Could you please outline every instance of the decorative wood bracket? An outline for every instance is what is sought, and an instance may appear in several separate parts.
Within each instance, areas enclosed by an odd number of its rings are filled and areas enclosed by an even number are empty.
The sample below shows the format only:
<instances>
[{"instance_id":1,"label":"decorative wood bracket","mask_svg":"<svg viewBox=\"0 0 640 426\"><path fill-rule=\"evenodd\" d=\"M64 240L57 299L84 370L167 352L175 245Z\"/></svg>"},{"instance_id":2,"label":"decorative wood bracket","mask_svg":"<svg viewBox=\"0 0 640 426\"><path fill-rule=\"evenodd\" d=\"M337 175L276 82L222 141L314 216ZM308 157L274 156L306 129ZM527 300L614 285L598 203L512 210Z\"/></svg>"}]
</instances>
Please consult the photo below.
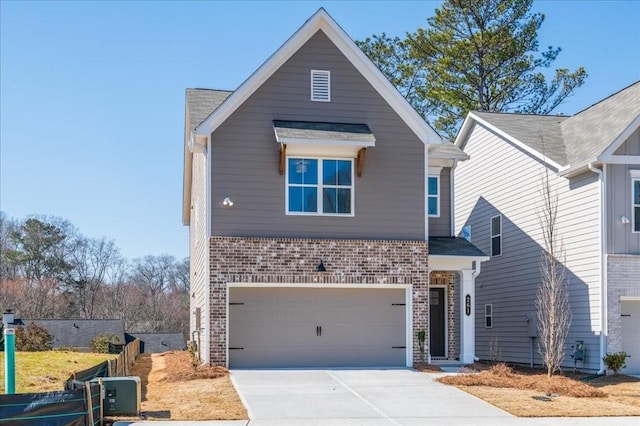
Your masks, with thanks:
<instances>
[{"instance_id":1,"label":"decorative wood bracket","mask_svg":"<svg viewBox=\"0 0 640 426\"><path fill-rule=\"evenodd\" d=\"M286 144L281 144L280 147L279 171L279 175L283 175L285 170L286 154Z\"/></svg>"},{"instance_id":2,"label":"decorative wood bracket","mask_svg":"<svg viewBox=\"0 0 640 426\"><path fill-rule=\"evenodd\" d=\"M361 177L362 175L364 161L366 153L366 148L362 148L358 151L357 158L357 167L356 169L357 173L357 177Z\"/></svg>"}]
</instances>

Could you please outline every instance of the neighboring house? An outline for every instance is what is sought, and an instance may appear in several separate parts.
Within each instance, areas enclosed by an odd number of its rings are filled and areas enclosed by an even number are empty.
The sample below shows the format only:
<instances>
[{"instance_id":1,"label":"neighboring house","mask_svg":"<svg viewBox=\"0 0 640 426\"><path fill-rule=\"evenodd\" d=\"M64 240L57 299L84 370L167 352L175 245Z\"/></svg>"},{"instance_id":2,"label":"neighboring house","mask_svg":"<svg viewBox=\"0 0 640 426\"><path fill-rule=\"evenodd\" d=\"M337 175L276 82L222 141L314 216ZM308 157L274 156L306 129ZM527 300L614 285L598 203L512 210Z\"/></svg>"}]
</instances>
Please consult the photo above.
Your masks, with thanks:
<instances>
[{"instance_id":1,"label":"neighboring house","mask_svg":"<svg viewBox=\"0 0 640 426\"><path fill-rule=\"evenodd\" d=\"M190 226L191 292L191 330L204 362L235 367L408 366L421 359L418 335L426 333L425 355L437 359L474 361L473 301L475 276L485 255L464 239L452 238L451 168L466 157L456 146L443 140L415 111L326 12L321 8L234 92L188 88L186 94L183 223Z\"/></svg>"},{"instance_id":2,"label":"neighboring house","mask_svg":"<svg viewBox=\"0 0 640 426\"><path fill-rule=\"evenodd\" d=\"M129 343L135 340L136 338L140 340L140 353L160 353L168 351L184 350L186 346L183 334L181 333L125 333L125 343Z\"/></svg>"},{"instance_id":3,"label":"neighboring house","mask_svg":"<svg viewBox=\"0 0 640 426\"><path fill-rule=\"evenodd\" d=\"M541 364L536 335L536 291L541 280L540 261L543 246L539 214L542 204L541 189L546 175L559 201L557 230L564 247L563 263L569 286L572 321L565 350L565 366L574 366L572 355L576 341L584 341L586 356L584 363L577 362L578 367L602 371L604 354L623 350L628 353L626 373L640 374L640 81L571 117L472 112L467 116L455 143L471 157L455 169L456 231L470 236L471 242L492 256L483 266L483 273L476 290L476 352L481 359L501 358L506 361Z\"/></svg>"},{"instance_id":4,"label":"neighboring house","mask_svg":"<svg viewBox=\"0 0 640 426\"><path fill-rule=\"evenodd\" d=\"M118 319L22 319L20 320L25 327L32 323L42 326L54 337L53 344L53 349L62 348L72 348L86 352L90 351L90 345L92 340L97 336L103 334L112 334L119 338L121 343L125 343L124 329L122 320Z\"/></svg>"}]
</instances>

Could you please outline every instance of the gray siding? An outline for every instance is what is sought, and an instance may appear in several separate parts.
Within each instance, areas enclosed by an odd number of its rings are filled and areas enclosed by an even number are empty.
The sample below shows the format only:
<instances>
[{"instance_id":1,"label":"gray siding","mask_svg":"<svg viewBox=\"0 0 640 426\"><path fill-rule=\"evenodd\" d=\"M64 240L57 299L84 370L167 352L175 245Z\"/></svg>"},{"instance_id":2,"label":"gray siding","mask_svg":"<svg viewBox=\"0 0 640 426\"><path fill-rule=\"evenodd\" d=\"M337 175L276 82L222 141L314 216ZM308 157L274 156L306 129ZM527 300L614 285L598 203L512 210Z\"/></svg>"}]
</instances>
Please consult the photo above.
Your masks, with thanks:
<instances>
[{"instance_id":1,"label":"gray siding","mask_svg":"<svg viewBox=\"0 0 640 426\"><path fill-rule=\"evenodd\" d=\"M208 334L210 312L208 308L209 304L208 261L208 240L206 236L206 222L205 218L206 206L205 180L206 172L206 160L204 154L194 154L192 165L191 212L189 233L190 231L190 292L191 296L190 301L190 334L189 338L199 342L200 357L203 362L208 362L209 332ZM200 311L200 327L202 331L196 329L196 316L198 307Z\"/></svg>"},{"instance_id":2,"label":"gray siding","mask_svg":"<svg viewBox=\"0 0 640 426\"><path fill-rule=\"evenodd\" d=\"M463 226L471 225L472 242L481 250L490 253L490 218L498 214L503 215L503 254L483 263L481 273L476 280L476 355L482 359L491 359L491 341L498 345L503 361L530 363L531 345L526 318L535 319L535 298L540 279L539 264L543 246L539 218L536 212L540 205L540 190L545 169L542 164L477 124L471 133L465 150L470 156L470 160L460 163L455 171L456 232L460 233ZM551 173L548 178L560 197L558 224L566 252L567 277L570 285L570 301L573 319L566 347L565 366L572 366L569 347L577 340L584 340L587 347L587 367L593 369L599 368L599 239L599 185L595 174L590 173L568 180ZM484 304L493 304L493 328L484 328ZM534 345L535 363L541 364L536 341Z\"/></svg>"},{"instance_id":3,"label":"gray siding","mask_svg":"<svg viewBox=\"0 0 640 426\"><path fill-rule=\"evenodd\" d=\"M212 213L211 235L218 236L396 239L424 239L424 146L399 117L323 33L319 32L296 53L211 135L212 173L211 179ZM289 216L285 215L285 178L278 173L279 155L272 125L274 119L287 120L364 123L369 126L376 138L376 146L367 150L362 178L355 178L355 217ZM310 73L310 69L331 70L331 102L310 102ZM235 202L233 208L224 208L221 201L228 196Z\"/></svg>"},{"instance_id":4,"label":"gray siding","mask_svg":"<svg viewBox=\"0 0 640 426\"><path fill-rule=\"evenodd\" d=\"M640 233L633 233L632 223L624 224L620 221L620 216L625 216L632 221L632 192L630 169L640 170L640 165L606 165L607 216L608 227L607 252L613 254L640 254ZM615 153L617 155L640 155L640 129L635 131Z\"/></svg>"},{"instance_id":5,"label":"gray siding","mask_svg":"<svg viewBox=\"0 0 640 426\"><path fill-rule=\"evenodd\" d=\"M429 217L429 236L444 237L450 237L451 236L451 181L451 168L443 168L440 175L440 217Z\"/></svg>"}]
</instances>

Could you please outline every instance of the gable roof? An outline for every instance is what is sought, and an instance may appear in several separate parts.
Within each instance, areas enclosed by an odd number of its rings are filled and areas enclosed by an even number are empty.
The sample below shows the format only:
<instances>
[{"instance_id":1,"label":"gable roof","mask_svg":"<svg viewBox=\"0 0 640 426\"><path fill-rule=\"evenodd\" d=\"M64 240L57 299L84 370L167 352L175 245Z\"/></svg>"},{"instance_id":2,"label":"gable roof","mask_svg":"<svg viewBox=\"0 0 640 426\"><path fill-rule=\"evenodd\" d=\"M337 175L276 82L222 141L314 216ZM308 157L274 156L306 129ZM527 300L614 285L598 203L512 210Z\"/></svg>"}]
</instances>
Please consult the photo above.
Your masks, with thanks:
<instances>
[{"instance_id":1,"label":"gable roof","mask_svg":"<svg viewBox=\"0 0 640 426\"><path fill-rule=\"evenodd\" d=\"M187 107L188 115L185 119L190 125L185 134L183 184L182 225L189 225L190 219L192 158L193 154L187 145L194 134L206 138L216 129L292 56L319 31L323 32L346 58L381 96L424 144L442 144L446 142L418 113L359 48L354 42L326 11L324 8L320 8L274 53L233 92L205 93L202 89L187 89ZM211 107L204 118L200 119L208 101ZM192 113L190 106L198 110Z\"/></svg>"},{"instance_id":2,"label":"gable roof","mask_svg":"<svg viewBox=\"0 0 640 426\"><path fill-rule=\"evenodd\" d=\"M533 156L545 162L564 175L587 166L588 163L607 161L611 155L640 125L640 80L571 117L544 115L531 115L512 113L469 112L456 138L455 144L463 149L468 139L468 135L475 123L479 123L496 133Z\"/></svg>"},{"instance_id":3,"label":"gable roof","mask_svg":"<svg viewBox=\"0 0 640 426\"><path fill-rule=\"evenodd\" d=\"M326 11L323 7L316 12L298 30L245 81L224 102L195 128L195 133L208 136L238 108L272 75L295 53L319 31L322 31L383 98L424 144L443 143L442 138L437 133L418 113L356 45L353 41Z\"/></svg>"},{"instance_id":4,"label":"gable roof","mask_svg":"<svg viewBox=\"0 0 640 426\"><path fill-rule=\"evenodd\" d=\"M562 116L551 116L481 112L474 112L473 114L481 119L515 138L529 148L546 156L555 162L562 165L567 164L567 159L565 146L560 126L562 122L566 121L570 117Z\"/></svg>"},{"instance_id":5,"label":"gable roof","mask_svg":"<svg viewBox=\"0 0 640 426\"><path fill-rule=\"evenodd\" d=\"M176 333L126 333L125 336L127 343L134 340L136 338L140 339L141 349L141 353L160 353L168 351L183 350L186 346L183 334L178 332Z\"/></svg>"},{"instance_id":6,"label":"gable roof","mask_svg":"<svg viewBox=\"0 0 640 426\"><path fill-rule=\"evenodd\" d=\"M232 91L193 88L195 89L186 89L185 121L188 128L185 128L183 178L183 200L182 221L184 225L188 225L190 220L191 187L192 173L192 165L193 155L189 148L189 141L191 138L191 134L197 125L201 123L210 113L216 109L231 95Z\"/></svg>"},{"instance_id":7,"label":"gable roof","mask_svg":"<svg viewBox=\"0 0 640 426\"><path fill-rule=\"evenodd\" d=\"M83 350L88 350L90 346L91 340L100 334L113 334L119 337L121 343L125 343L124 336L124 328L122 319L22 319L22 322L27 326L31 323L35 323L47 329L54 337L53 346L55 348L64 347L75 348Z\"/></svg>"},{"instance_id":8,"label":"gable roof","mask_svg":"<svg viewBox=\"0 0 640 426\"><path fill-rule=\"evenodd\" d=\"M621 145L624 141L639 125L640 109L640 80L575 115L561 125L563 136L567 143L567 152L568 164L575 165L595 159L604 160L600 157L608 148L612 148L611 153Z\"/></svg>"},{"instance_id":9,"label":"gable roof","mask_svg":"<svg viewBox=\"0 0 640 426\"><path fill-rule=\"evenodd\" d=\"M232 91L194 88L188 88L186 91L186 109L188 113L188 117L187 118L190 124L190 130L194 130L198 125L214 111L233 93Z\"/></svg>"}]
</instances>

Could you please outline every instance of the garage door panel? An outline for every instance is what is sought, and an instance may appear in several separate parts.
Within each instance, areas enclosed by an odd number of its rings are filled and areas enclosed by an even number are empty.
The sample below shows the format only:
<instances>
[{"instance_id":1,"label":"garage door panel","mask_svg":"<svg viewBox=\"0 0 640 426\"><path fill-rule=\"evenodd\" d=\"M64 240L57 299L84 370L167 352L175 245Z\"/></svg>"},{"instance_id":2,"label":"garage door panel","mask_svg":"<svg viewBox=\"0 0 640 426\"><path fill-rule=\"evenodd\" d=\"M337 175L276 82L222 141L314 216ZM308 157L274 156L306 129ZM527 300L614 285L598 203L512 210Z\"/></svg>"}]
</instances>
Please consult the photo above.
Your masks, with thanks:
<instances>
[{"instance_id":1,"label":"garage door panel","mask_svg":"<svg viewBox=\"0 0 640 426\"><path fill-rule=\"evenodd\" d=\"M627 367L621 371L627 374L640 374L640 301L621 301L621 317L622 327L621 331L622 349L629 356L626 361Z\"/></svg>"},{"instance_id":2,"label":"garage door panel","mask_svg":"<svg viewBox=\"0 0 640 426\"><path fill-rule=\"evenodd\" d=\"M405 289L337 288L231 288L230 290L230 302L243 304L229 306L229 347L243 347L243 350L229 350L230 366L235 368L248 367L304 367L327 366L404 366L406 357L405 344L406 316Z\"/></svg>"},{"instance_id":3,"label":"garage door panel","mask_svg":"<svg viewBox=\"0 0 640 426\"><path fill-rule=\"evenodd\" d=\"M288 354L287 358L282 356L282 349L280 345L268 344L270 345L250 345L241 350L229 350L230 357L233 362L231 366L237 368L249 367L256 368L286 368L303 367L307 366L306 362L317 363L321 363L321 355L308 345L297 345L293 344L287 346ZM299 363L295 360L305 360L305 363ZM254 354L260 354L258 358Z\"/></svg>"},{"instance_id":4,"label":"garage door panel","mask_svg":"<svg viewBox=\"0 0 640 426\"><path fill-rule=\"evenodd\" d=\"M343 342L348 342L354 344L372 346L372 342L376 342L376 345L387 346L390 348L393 346L404 345L405 339L405 328L396 326L364 327L358 329L357 331L347 327L337 327L323 326L321 338L326 345L334 345Z\"/></svg>"}]
</instances>

